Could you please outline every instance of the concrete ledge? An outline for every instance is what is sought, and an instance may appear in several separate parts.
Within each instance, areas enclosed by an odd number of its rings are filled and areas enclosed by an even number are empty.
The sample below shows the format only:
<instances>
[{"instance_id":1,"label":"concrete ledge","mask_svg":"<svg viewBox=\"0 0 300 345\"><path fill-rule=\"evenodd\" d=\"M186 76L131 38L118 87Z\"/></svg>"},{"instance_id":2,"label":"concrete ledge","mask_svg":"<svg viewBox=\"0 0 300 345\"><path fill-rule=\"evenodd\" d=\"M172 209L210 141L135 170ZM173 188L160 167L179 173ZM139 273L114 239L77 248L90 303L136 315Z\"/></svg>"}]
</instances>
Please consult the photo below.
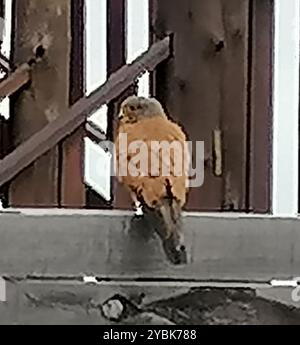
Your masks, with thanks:
<instances>
[{"instance_id":1,"label":"concrete ledge","mask_svg":"<svg viewBox=\"0 0 300 345\"><path fill-rule=\"evenodd\" d=\"M0 215L4 214L32 215L30 216L68 216L72 215L83 216L89 216L93 215L100 216L133 216L133 211L129 210L105 210L91 209L49 208L51 209L45 208L13 208L1 209L0 207ZM205 218L240 219L274 219L293 220L297 220L297 217L285 217L281 216L267 215L251 213L229 212L183 212L183 215L187 217L198 217L202 219Z\"/></svg>"},{"instance_id":2,"label":"concrete ledge","mask_svg":"<svg viewBox=\"0 0 300 345\"><path fill-rule=\"evenodd\" d=\"M132 221L130 213L106 212L101 214L97 211L89 212L55 211L35 210L36 214L25 211L14 211L0 214L0 275L25 275L29 274L63 276L83 274L126 279L165 279L188 280L238 280L266 282L274 278L285 279L300 275L300 221L296 219L278 219L271 217L232 216L214 217L195 215L187 215L184 220L185 235L191 263L182 267L174 267L167 261L161 248L161 244L149 225L139 221Z\"/></svg>"}]
</instances>

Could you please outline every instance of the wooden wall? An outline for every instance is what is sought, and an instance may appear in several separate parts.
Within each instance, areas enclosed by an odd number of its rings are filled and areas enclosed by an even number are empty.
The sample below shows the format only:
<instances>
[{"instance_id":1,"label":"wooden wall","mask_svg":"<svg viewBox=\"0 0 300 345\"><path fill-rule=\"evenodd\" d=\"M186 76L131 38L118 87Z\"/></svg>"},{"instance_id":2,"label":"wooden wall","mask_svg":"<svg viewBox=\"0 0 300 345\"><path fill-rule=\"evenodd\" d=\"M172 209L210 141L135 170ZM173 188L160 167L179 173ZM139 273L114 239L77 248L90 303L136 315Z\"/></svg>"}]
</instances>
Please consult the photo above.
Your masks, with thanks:
<instances>
[{"instance_id":1,"label":"wooden wall","mask_svg":"<svg viewBox=\"0 0 300 345\"><path fill-rule=\"evenodd\" d=\"M155 76L155 94L164 104L171 115L183 124L191 139L205 141L206 164L204 186L191 190L188 210L228 211L247 211L268 212L270 208L270 177L272 88L273 0L207 0L203 1L187 0L151 0L151 39L155 40L170 32L174 33L174 56L171 61L160 66ZM48 4L35 0L24 0L16 5L17 24L14 45L14 59L16 63L25 61L37 45L42 44L48 48L44 61L33 71L31 88L14 98L13 123L14 145L19 144L39 129L84 94L83 65L83 0L69 1L55 1ZM20 175L12 182L10 190L10 202L12 206L49 207L53 206L74 207L108 207L101 198L82 184L83 163L82 158L82 139L86 131L82 128ZM109 74L125 62L124 0L109 2L109 55ZM220 130L222 134L222 175L214 175L213 130ZM114 190L114 207L130 207L129 199L116 184ZM110 104L110 114L114 112L118 103ZM108 137L112 138L113 124L111 120Z\"/></svg>"},{"instance_id":2,"label":"wooden wall","mask_svg":"<svg viewBox=\"0 0 300 345\"><path fill-rule=\"evenodd\" d=\"M273 0L241 0L181 1L166 0L157 2L156 20L153 29L156 35L161 36L168 31L175 32L174 59L166 66L162 66L157 75L157 95L167 107L171 115L183 124L192 141L200 140L205 142L205 177L203 186L191 190L188 208L196 210L248 211L267 212L270 208L270 170L272 70ZM222 130L222 174L218 176L214 175L213 130Z\"/></svg>"},{"instance_id":3,"label":"wooden wall","mask_svg":"<svg viewBox=\"0 0 300 345\"><path fill-rule=\"evenodd\" d=\"M12 144L11 139L11 120L9 119L5 119L0 113L0 160L3 158L10 152ZM0 198L3 205L3 206L7 206L8 200L8 185L6 184L0 188ZM5 12L6 14L4 0L0 0L0 18L3 19L5 18ZM2 45L2 40L1 43Z\"/></svg>"},{"instance_id":4,"label":"wooden wall","mask_svg":"<svg viewBox=\"0 0 300 345\"><path fill-rule=\"evenodd\" d=\"M30 87L15 97L12 110L13 126L13 143L16 147L65 111L69 105L69 63L71 47L70 32L71 5L69 0L56 0L49 2L42 2L38 0L16 1L14 28L15 33L14 42L14 54L13 59L15 64L19 64L31 58L35 53L36 47L43 46L46 51L43 61L32 70L32 82ZM56 147L38 160L15 179L10 186L10 206L54 207L59 205L61 172L59 147Z\"/></svg>"}]
</instances>

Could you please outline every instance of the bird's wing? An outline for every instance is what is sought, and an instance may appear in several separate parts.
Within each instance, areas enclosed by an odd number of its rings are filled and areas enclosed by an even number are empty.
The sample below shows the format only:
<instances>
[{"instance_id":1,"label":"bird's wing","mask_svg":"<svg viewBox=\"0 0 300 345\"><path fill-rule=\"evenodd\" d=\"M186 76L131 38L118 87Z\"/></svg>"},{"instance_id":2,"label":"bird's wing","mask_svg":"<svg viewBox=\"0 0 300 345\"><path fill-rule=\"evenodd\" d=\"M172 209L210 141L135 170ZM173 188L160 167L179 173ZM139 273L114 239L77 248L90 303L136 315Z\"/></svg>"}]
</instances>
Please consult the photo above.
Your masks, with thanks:
<instances>
[{"instance_id":1,"label":"bird's wing","mask_svg":"<svg viewBox=\"0 0 300 345\"><path fill-rule=\"evenodd\" d=\"M135 124L131 124L120 126L116 142L117 164L119 172L121 168L127 172L127 176L121 176L117 173L118 179L132 191L140 195L149 207L153 207L159 203L162 199L167 196L168 187L172 194L180 203L183 206L186 200L186 183L188 176L186 167L189 163L189 155L186 149L186 137L180 126L164 118L158 117L142 120ZM137 176L132 176L126 165L134 160L137 152L129 152L128 147L131 143L138 141L145 144L147 148L147 154L148 162L146 171L140 164L139 166L141 174ZM172 143L176 142L175 146L170 151L170 156L166 151L160 150L153 146L153 141L160 142ZM127 147L120 147L120 133L127 133ZM153 168L153 161L156 162L154 169L155 175L151 169L151 165ZM180 176L176 176L180 168L182 172Z\"/></svg>"}]
</instances>

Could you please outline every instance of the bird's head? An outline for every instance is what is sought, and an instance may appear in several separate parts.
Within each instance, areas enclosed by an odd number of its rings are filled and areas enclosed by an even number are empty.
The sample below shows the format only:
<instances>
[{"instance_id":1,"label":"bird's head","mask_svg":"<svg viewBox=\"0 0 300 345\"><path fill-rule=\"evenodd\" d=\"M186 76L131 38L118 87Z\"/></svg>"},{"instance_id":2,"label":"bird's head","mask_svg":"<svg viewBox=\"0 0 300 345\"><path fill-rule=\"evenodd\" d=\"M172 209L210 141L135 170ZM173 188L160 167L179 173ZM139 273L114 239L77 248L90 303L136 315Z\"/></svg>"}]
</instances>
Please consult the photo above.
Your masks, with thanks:
<instances>
[{"instance_id":1,"label":"bird's head","mask_svg":"<svg viewBox=\"0 0 300 345\"><path fill-rule=\"evenodd\" d=\"M134 96L129 96L121 105L119 116L119 120L123 122L130 123L134 123L144 119L158 116L162 117L166 117L165 113L161 104L157 100L153 98L149 98Z\"/></svg>"}]
</instances>

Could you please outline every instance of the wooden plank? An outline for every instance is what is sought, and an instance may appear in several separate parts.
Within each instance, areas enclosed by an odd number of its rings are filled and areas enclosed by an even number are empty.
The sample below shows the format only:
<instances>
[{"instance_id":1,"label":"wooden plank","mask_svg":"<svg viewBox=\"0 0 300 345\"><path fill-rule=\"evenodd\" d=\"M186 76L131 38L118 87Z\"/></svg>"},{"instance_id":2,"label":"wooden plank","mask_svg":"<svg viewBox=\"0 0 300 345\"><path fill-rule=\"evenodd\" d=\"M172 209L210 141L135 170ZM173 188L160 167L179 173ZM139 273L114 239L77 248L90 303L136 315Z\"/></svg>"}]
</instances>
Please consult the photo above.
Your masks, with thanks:
<instances>
[{"instance_id":1,"label":"wooden plank","mask_svg":"<svg viewBox=\"0 0 300 345\"><path fill-rule=\"evenodd\" d=\"M11 131L10 133L11 127L11 121L6 119L0 115L0 160L4 158L10 151L11 147ZM1 187L0 188L0 197L2 204L5 208L8 204L8 184L6 184Z\"/></svg>"},{"instance_id":2,"label":"wooden plank","mask_svg":"<svg viewBox=\"0 0 300 345\"><path fill-rule=\"evenodd\" d=\"M1 0L0 3L0 17L3 18L4 18L5 14L5 0Z\"/></svg>"},{"instance_id":3,"label":"wooden plank","mask_svg":"<svg viewBox=\"0 0 300 345\"><path fill-rule=\"evenodd\" d=\"M60 176L61 180L60 193L60 206L72 208L84 208L86 204L86 189L83 177L84 168L83 147L83 139L85 132L84 124L78 130L63 141L60 145L61 155L60 159L61 167ZM84 17L84 4L85 0L73 0L71 3L71 39L70 80L69 91L70 89L70 98L69 102L70 106L74 105L78 100L84 97L84 90L85 86L84 77Z\"/></svg>"},{"instance_id":4,"label":"wooden plank","mask_svg":"<svg viewBox=\"0 0 300 345\"><path fill-rule=\"evenodd\" d=\"M30 77L29 70L30 72L30 67L28 64L24 64L19 67L6 78L1 81L0 82L0 99L10 96L20 89L30 81Z\"/></svg>"},{"instance_id":5,"label":"wooden plank","mask_svg":"<svg viewBox=\"0 0 300 345\"><path fill-rule=\"evenodd\" d=\"M115 72L124 65L126 61L125 57L126 53L125 32L125 22L126 18L125 13L126 6L125 4L125 0L116 0L108 3L108 62L108 71L109 75Z\"/></svg>"},{"instance_id":6,"label":"wooden plank","mask_svg":"<svg viewBox=\"0 0 300 345\"><path fill-rule=\"evenodd\" d=\"M222 209L229 211L245 211L247 207L247 186L248 182L247 178L249 158L247 154L247 142L249 129L247 119L247 112L249 73L248 57L249 51L249 0L221 0L222 24L222 31L224 47L220 53L220 68L218 71L220 90L220 129L222 130L223 140L222 148L223 156L223 202Z\"/></svg>"},{"instance_id":7,"label":"wooden plank","mask_svg":"<svg viewBox=\"0 0 300 345\"><path fill-rule=\"evenodd\" d=\"M62 147L62 156L61 167L62 171L61 184L61 197L60 206L67 208L84 208L86 205L86 186L85 188L83 173L84 175L84 145L83 138L85 134L85 128L82 126L63 142Z\"/></svg>"},{"instance_id":8,"label":"wooden plank","mask_svg":"<svg viewBox=\"0 0 300 345\"><path fill-rule=\"evenodd\" d=\"M69 103L72 105L84 96L84 90L85 86L84 77L84 63L85 65L84 56L84 4L85 0L73 0L71 6L71 36L72 42L71 46L70 79L70 85L69 89L70 93L69 97L70 99Z\"/></svg>"},{"instance_id":9,"label":"wooden plank","mask_svg":"<svg viewBox=\"0 0 300 345\"><path fill-rule=\"evenodd\" d=\"M299 276L300 254L300 228L298 219L278 219L274 218L234 216L230 217L189 215L184 218L184 230L187 247L190 257L188 266L175 267L167 262L159 240L153 233L151 226L140 221L131 221L131 217L116 212L68 211L42 211L34 210L21 213L0 213L0 274L18 275L35 274L45 276L50 275L79 276L83 274L96 275L101 278L136 279L134 278L157 280L197 280L254 281L267 282L274 278L283 279Z\"/></svg>"},{"instance_id":10,"label":"wooden plank","mask_svg":"<svg viewBox=\"0 0 300 345\"><path fill-rule=\"evenodd\" d=\"M251 164L249 168L250 172L249 191L249 208L255 212L264 213L270 212L271 208L271 189L272 185L271 181L272 165L272 122L273 84L273 51L274 39L273 35L274 29L274 0L256 0L252 2L253 8L253 16L251 24L253 28L252 47L252 71L251 98L249 104L251 107L251 129L250 148L249 146Z\"/></svg>"},{"instance_id":11,"label":"wooden plank","mask_svg":"<svg viewBox=\"0 0 300 345\"><path fill-rule=\"evenodd\" d=\"M49 2L43 2L36 0L15 1L15 18L17 18L14 29L15 33L13 52L13 64L18 65L26 61L37 51L39 47L43 47L46 51L44 59L34 67L31 73L32 81L29 89L15 96L12 101L12 113L14 114L13 129L14 146L16 147L33 138L44 127L52 124L55 119L66 112L68 108L69 89L70 25L70 1L64 0L56 0ZM11 178L19 174L17 178L11 183L10 194L10 202L11 206L34 207L49 207L58 206L58 176L59 154L58 149L52 145L45 153L44 157L38 156L15 173ZM26 171L20 172L27 167Z\"/></svg>"},{"instance_id":12,"label":"wooden plank","mask_svg":"<svg viewBox=\"0 0 300 345\"><path fill-rule=\"evenodd\" d=\"M12 140L11 139L10 131L11 125L10 121L6 120L5 118L0 115L0 159L3 159L4 156L8 154ZM3 207L7 206L8 192L8 185L5 185L0 188L0 197L2 204ZM5 5L4 0L0 0L0 17L3 21L5 17ZM0 54L0 61L1 67L4 71L8 72L8 68L7 70L8 65L5 58L3 57L1 53ZM4 37L1 37L0 42L0 46L2 46L2 38Z\"/></svg>"},{"instance_id":13,"label":"wooden plank","mask_svg":"<svg viewBox=\"0 0 300 345\"><path fill-rule=\"evenodd\" d=\"M272 25L273 1L224 0L202 1L166 1L155 1L156 15L153 26L153 31L157 38L169 31L175 32L174 51L174 58L159 68L157 75L157 86L156 95L166 106L171 115L183 124L189 136L193 141L204 140L206 160L204 185L191 191L187 208L191 210L246 210L253 209L263 213L269 210L270 188L269 182L270 172L271 118L272 58ZM213 175L212 134L214 129L221 129L223 133L223 174L221 178Z\"/></svg>"},{"instance_id":14,"label":"wooden plank","mask_svg":"<svg viewBox=\"0 0 300 345\"><path fill-rule=\"evenodd\" d=\"M224 39L224 27L222 15L222 5L224 1L219 0L207 1L179 1L170 0L160 1L156 0L152 5L155 9L153 23L153 32L158 39L167 32L174 32L174 57L166 64L162 64L156 72L156 96L166 107L171 116L181 123L185 129L191 142L204 141L205 145L205 155L206 161L204 183L201 187L192 189L189 195L188 210L216 211L221 209L222 203L223 186L222 178L214 177L212 162L212 134L213 130L220 127L220 119L223 113L221 101L221 84L224 67L222 61L224 51L216 52L216 44ZM196 155L194 154L193 159L195 164Z\"/></svg>"},{"instance_id":15,"label":"wooden plank","mask_svg":"<svg viewBox=\"0 0 300 345\"><path fill-rule=\"evenodd\" d=\"M102 104L112 100L125 90L144 70L152 70L160 63L169 57L170 38L167 37L151 46L148 52L144 54L133 63L123 67L113 74L104 85L89 97L83 99L78 102L62 116L58 116L41 130L17 148L8 156L0 162L0 186L10 180L42 155L46 153L60 141L65 138L85 122L87 115L91 113Z\"/></svg>"}]
</instances>

